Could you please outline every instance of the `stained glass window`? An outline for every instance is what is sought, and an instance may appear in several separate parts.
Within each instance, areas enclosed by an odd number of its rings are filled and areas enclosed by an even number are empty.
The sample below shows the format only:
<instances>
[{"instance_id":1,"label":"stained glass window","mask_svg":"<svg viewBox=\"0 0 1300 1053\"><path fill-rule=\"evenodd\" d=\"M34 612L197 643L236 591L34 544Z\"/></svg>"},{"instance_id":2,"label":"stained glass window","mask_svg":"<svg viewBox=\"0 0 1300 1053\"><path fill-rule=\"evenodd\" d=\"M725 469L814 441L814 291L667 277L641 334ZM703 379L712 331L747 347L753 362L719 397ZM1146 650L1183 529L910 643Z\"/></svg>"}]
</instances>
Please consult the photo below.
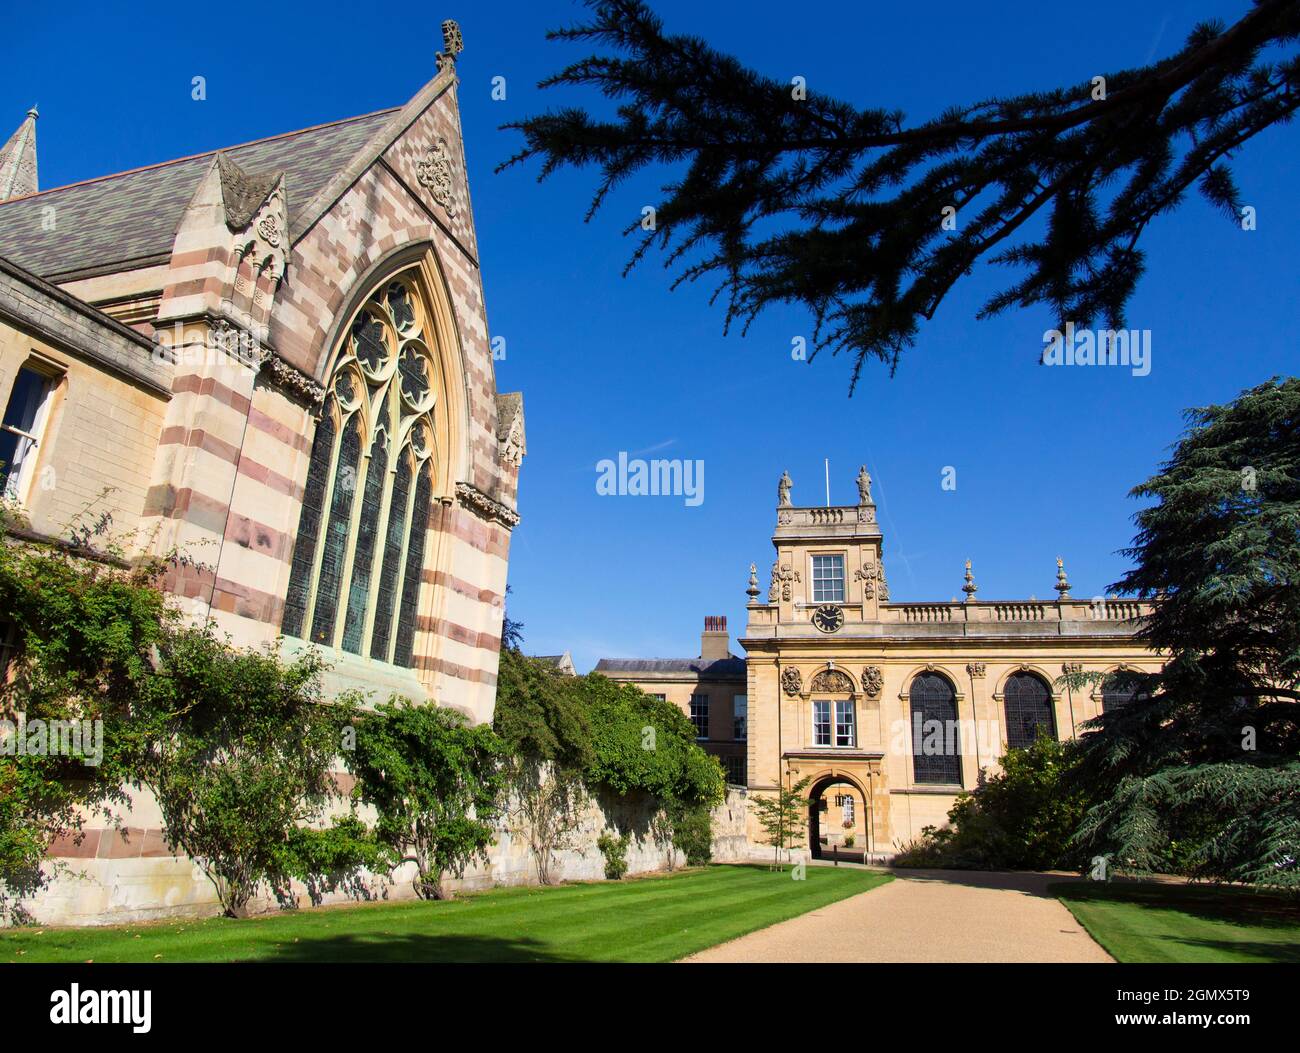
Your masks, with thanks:
<instances>
[{"instance_id":1,"label":"stained glass window","mask_svg":"<svg viewBox=\"0 0 1300 1053\"><path fill-rule=\"evenodd\" d=\"M406 538L406 520L409 501L411 468L410 457L403 457L394 481L377 598L370 657L387 660L388 655L397 584Z\"/></svg>"},{"instance_id":2,"label":"stained glass window","mask_svg":"<svg viewBox=\"0 0 1300 1053\"><path fill-rule=\"evenodd\" d=\"M427 469L421 471L416 485L409 533L407 538L406 557L399 608L399 616L394 649L394 663L409 667L412 663L412 648L418 609L418 595L420 586L426 535L432 498L430 477Z\"/></svg>"},{"instance_id":3,"label":"stained glass window","mask_svg":"<svg viewBox=\"0 0 1300 1053\"><path fill-rule=\"evenodd\" d=\"M329 464L334 446L336 405L333 399L328 399L318 424L311 454L307 486L305 490L282 625L283 633L296 637L301 636L306 613L312 568L316 554L316 546L322 514Z\"/></svg>"},{"instance_id":4,"label":"stained glass window","mask_svg":"<svg viewBox=\"0 0 1300 1053\"><path fill-rule=\"evenodd\" d=\"M382 493L386 482L386 434L380 430L375 436L366 470L366 481L358 524L357 537L342 645L345 650L359 655L370 591L370 583L376 538L381 512Z\"/></svg>"},{"instance_id":5,"label":"stained glass window","mask_svg":"<svg viewBox=\"0 0 1300 1053\"><path fill-rule=\"evenodd\" d=\"M408 667L413 665L426 542L433 499L433 434L436 366L428 350L432 340L413 270L384 283L365 303L340 343L311 453L282 624L284 634Z\"/></svg>"},{"instance_id":6,"label":"stained glass window","mask_svg":"<svg viewBox=\"0 0 1300 1053\"><path fill-rule=\"evenodd\" d=\"M358 418L354 413L344 427L320 564L317 593L310 639L319 643L332 643L334 626L348 545L351 522L351 514L360 450L360 432Z\"/></svg>"}]
</instances>

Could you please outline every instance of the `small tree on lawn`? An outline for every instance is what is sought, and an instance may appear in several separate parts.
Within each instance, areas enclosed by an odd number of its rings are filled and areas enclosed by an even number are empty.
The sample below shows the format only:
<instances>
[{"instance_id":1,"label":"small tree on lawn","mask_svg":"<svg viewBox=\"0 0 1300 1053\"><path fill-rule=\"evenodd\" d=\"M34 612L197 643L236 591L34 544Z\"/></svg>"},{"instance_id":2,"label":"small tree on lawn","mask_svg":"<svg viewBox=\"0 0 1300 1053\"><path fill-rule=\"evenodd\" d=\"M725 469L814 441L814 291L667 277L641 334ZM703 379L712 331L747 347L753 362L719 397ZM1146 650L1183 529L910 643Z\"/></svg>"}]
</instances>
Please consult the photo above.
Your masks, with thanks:
<instances>
[{"instance_id":1,"label":"small tree on lawn","mask_svg":"<svg viewBox=\"0 0 1300 1053\"><path fill-rule=\"evenodd\" d=\"M450 898L443 881L446 874L462 877L466 867L477 858L486 861L504 786L500 760L504 750L500 738L487 725L471 726L461 714L432 705L417 705L405 699L396 699L357 719L355 748L344 753L345 762L357 781L353 798L378 810L376 835L404 860L416 863L415 892L423 899Z\"/></svg>"},{"instance_id":2,"label":"small tree on lawn","mask_svg":"<svg viewBox=\"0 0 1300 1053\"><path fill-rule=\"evenodd\" d=\"M774 847L774 867L780 867L780 851L792 849L804 836L806 810L808 803L805 794L811 778L806 777L789 788L780 786L775 795L765 794L751 798L759 825L763 831L762 842Z\"/></svg>"}]
</instances>

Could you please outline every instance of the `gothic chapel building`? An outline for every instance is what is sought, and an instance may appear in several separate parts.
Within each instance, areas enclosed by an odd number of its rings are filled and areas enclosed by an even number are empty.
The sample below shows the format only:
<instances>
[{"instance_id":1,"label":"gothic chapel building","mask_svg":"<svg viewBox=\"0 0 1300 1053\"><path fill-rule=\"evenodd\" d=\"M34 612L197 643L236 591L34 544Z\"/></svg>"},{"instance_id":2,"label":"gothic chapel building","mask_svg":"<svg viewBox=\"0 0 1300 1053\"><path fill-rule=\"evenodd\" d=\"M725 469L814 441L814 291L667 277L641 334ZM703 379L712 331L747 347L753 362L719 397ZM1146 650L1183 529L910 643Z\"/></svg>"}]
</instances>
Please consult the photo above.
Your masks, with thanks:
<instances>
[{"instance_id":1,"label":"gothic chapel building","mask_svg":"<svg viewBox=\"0 0 1300 1053\"><path fill-rule=\"evenodd\" d=\"M210 617L240 645L265 645L282 636L287 654L316 644L330 661L326 692L358 686L381 700L394 692L456 708L479 721L491 720L519 468L525 449L521 395L497 394L456 95L460 30L447 22L436 76L403 106L45 191L38 188L34 109L0 152L0 483L25 520L13 532L34 541L57 539L83 510L112 514L113 534L137 554L182 551L197 563L171 572L165 586L196 619ZM74 920L160 904L182 907L204 893L163 841L157 807L138 799L122 830L96 829L55 851L78 858L89 881L64 886L58 918Z\"/></svg>"}]
</instances>

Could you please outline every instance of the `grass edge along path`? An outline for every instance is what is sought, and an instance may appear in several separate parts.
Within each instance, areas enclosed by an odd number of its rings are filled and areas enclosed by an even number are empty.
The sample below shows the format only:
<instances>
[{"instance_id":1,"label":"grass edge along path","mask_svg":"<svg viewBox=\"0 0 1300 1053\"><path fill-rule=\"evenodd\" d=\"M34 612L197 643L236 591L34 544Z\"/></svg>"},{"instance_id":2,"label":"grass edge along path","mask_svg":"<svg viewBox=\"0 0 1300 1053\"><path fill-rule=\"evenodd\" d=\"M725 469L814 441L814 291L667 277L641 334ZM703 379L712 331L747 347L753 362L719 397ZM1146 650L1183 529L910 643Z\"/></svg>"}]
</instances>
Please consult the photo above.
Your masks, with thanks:
<instances>
[{"instance_id":1,"label":"grass edge along path","mask_svg":"<svg viewBox=\"0 0 1300 1053\"><path fill-rule=\"evenodd\" d=\"M1279 962L1300 963L1300 899L1229 886L1152 882L1123 882L1108 884L1073 880L1048 886L1096 942L1121 963L1218 963Z\"/></svg>"},{"instance_id":2,"label":"grass edge along path","mask_svg":"<svg viewBox=\"0 0 1300 1053\"><path fill-rule=\"evenodd\" d=\"M671 961L883 885L893 879L891 874L847 868L807 867L804 881L794 881L790 870L772 871L761 865L718 865L699 869L614 882L583 882L546 887L528 886L492 889L441 902L411 901L340 906L277 912L246 919L183 919L107 927L32 927L0 931L0 962L195 962L199 961L376 962Z\"/></svg>"}]
</instances>

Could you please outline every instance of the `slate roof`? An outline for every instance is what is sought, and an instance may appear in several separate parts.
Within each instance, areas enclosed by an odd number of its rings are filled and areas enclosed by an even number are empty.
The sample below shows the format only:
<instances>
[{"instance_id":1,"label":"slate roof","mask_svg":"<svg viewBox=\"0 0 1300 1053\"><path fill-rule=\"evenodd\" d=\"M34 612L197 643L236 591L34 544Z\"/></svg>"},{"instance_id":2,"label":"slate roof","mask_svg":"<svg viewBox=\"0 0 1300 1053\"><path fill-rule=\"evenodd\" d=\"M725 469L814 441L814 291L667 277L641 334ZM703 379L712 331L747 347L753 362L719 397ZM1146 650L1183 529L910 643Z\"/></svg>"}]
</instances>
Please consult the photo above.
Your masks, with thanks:
<instances>
[{"instance_id":1,"label":"slate roof","mask_svg":"<svg viewBox=\"0 0 1300 1053\"><path fill-rule=\"evenodd\" d=\"M746 664L743 658L731 656L727 658L706 662L701 659L600 659L595 666L595 672L603 672L659 674L696 674L702 678L715 679L736 679L746 677Z\"/></svg>"},{"instance_id":2,"label":"slate roof","mask_svg":"<svg viewBox=\"0 0 1300 1053\"><path fill-rule=\"evenodd\" d=\"M79 183L0 203L0 252L21 266L48 279L62 280L162 262L169 258L177 226L216 150L197 155ZM399 110L389 109L221 150L247 172L257 174L283 169L291 227L297 211L303 209ZM55 207L56 230L42 229L46 206Z\"/></svg>"}]
</instances>

